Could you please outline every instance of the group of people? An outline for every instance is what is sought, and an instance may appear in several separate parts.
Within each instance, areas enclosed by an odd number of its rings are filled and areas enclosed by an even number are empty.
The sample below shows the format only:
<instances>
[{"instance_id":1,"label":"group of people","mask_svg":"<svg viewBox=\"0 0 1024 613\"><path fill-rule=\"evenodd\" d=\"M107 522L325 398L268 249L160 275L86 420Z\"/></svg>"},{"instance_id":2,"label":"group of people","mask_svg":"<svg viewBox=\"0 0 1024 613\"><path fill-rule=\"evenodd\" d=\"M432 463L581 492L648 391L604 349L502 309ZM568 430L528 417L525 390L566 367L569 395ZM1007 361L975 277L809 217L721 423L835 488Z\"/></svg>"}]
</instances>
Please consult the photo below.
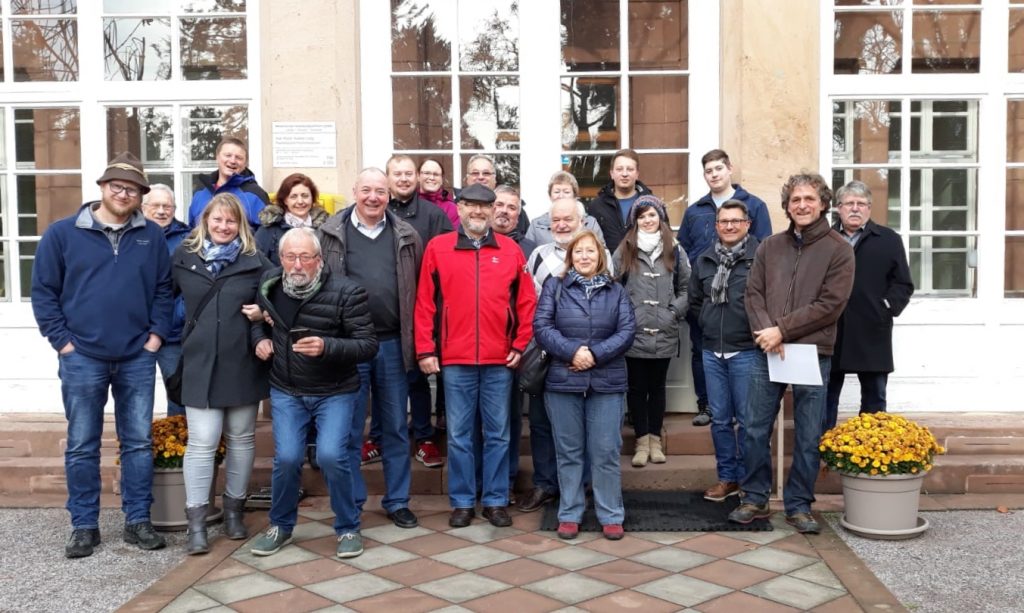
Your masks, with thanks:
<instances>
[{"instance_id":1,"label":"group of people","mask_svg":"<svg viewBox=\"0 0 1024 613\"><path fill-rule=\"evenodd\" d=\"M825 215L833 195L820 175L793 175L781 191L790 229L772 237L766 204L731 182L732 164L723 150L710 151L702 161L710 193L687 209L677 234L671 229L665 204L639 181L640 157L629 148L614 153L609 184L584 207L573 175L557 171L548 183L549 210L530 223L516 187L498 184L495 163L485 154L470 157L462 191L448 192L440 163L394 154L383 169L366 168L355 179L352 205L331 215L318 204L318 187L302 173L286 176L271 201L248 170L245 142L227 137L217 148L217 169L191 199L188 225L174 219L174 193L167 185L150 185L137 157L119 154L98 180L102 197L48 228L40 243L33 272L32 303L41 332L58 352L69 438L65 457L72 531L64 550L67 557L88 557L99 543L99 445L108 388L113 391L121 460L125 541L149 550L165 546L149 520L152 473L150 433L155 368L181 375L181 404L168 403L168 413L186 413L190 433L184 461L189 554L209 551L206 520L218 444L226 446L225 535L236 540L249 537L242 514L254 459L256 412L261 399L271 398L274 448L270 526L251 546L254 555L271 555L290 542L296 522L302 468L308 453L322 472L330 495L339 558L361 555L360 515L368 496L359 466L381 460L386 490L381 506L398 528L419 525L409 505L412 458L431 468L443 465L436 430L446 432L451 527L470 526L479 500L485 520L496 526L511 526L510 504L529 513L558 498L559 537L577 536L589 487L606 538L622 539L621 430L627 411L636 436L632 466L666 462L662 437L667 371L686 321L694 349L691 363L699 409L694 425L710 425L718 462L718 482L704 493L709 501L744 496L730 519L744 524L767 515L771 481L769 440L784 386L769 379L766 356L792 342L817 344L823 386L794 386L796 445L785 501L787 519L804 533L818 530L810 511L817 468L817 439L833 421L845 373L859 373L865 411L884 410L886 373L891 371L891 325L914 291L899 236L869 220L871 191L856 181L839 190L839 220L834 232ZM534 469L532 490L518 497L515 486L523 408L516 369L532 337L552 357L543 393L530 396L527 410ZM889 361L878 362L875 341L889 335ZM433 424L430 376L436 379ZM372 425L365 441L366 405Z\"/></svg>"}]
</instances>

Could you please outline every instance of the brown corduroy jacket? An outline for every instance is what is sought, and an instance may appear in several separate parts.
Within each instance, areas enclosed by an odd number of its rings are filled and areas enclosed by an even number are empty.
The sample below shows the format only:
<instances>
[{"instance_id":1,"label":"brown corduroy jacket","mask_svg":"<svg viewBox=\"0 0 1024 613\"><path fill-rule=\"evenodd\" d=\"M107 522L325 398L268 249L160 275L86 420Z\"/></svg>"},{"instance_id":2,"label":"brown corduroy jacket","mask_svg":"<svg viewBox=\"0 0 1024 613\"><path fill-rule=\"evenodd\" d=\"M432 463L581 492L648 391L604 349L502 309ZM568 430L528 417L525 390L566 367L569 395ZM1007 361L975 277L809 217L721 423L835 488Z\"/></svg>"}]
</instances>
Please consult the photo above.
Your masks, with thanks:
<instances>
[{"instance_id":1,"label":"brown corduroy jacket","mask_svg":"<svg viewBox=\"0 0 1024 613\"><path fill-rule=\"evenodd\" d=\"M855 267L854 253L849 243L830 227L824 214L797 236L792 223L787 231L769 237L763 241L757 250L745 292L745 305L752 332L778 325L785 343L816 344L819 355L833 355L836 336L836 323L843 311L851 294Z\"/></svg>"}]
</instances>

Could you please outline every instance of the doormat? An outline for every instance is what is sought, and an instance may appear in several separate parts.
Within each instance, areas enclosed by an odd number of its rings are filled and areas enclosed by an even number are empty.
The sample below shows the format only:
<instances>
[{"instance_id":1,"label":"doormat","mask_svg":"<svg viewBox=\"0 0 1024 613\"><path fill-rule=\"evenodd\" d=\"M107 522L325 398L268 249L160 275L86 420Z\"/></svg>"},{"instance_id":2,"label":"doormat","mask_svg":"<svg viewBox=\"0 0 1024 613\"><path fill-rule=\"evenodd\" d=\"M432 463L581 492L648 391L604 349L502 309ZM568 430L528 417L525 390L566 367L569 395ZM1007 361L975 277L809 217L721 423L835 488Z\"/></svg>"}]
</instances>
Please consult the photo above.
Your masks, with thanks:
<instances>
[{"instance_id":1,"label":"doormat","mask_svg":"<svg viewBox=\"0 0 1024 613\"><path fill-rule=\"evenodd\" d=\"M623 491L625 515L623 525L625 532L728 531L773 531L770 521L758 519L746 525L729 522L727 518L729 513L739 505L739 497L733 496L720 503L704 500L703 492L683 491ZM555 531L558 527L558 500L546 504L544 509L540 529L546 531ZM601 532L601 526L597 519L592 500L589 499L579 530L587 532Z\"/></svg>"}]
</instances>

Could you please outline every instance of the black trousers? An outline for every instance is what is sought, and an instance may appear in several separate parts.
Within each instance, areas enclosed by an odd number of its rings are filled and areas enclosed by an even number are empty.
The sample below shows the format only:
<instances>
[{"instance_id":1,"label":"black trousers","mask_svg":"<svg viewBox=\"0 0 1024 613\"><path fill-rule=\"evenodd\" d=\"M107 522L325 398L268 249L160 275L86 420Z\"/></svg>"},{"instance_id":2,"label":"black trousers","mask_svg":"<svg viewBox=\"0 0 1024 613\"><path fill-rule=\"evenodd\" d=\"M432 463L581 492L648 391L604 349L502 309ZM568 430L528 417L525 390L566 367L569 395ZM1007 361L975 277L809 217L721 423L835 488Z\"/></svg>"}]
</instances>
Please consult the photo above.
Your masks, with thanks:
<instances>
[{"instance_id":1,"label":"black trousers","mask_svg":"<svg viewBox=\"0 0 1024 613\"><path fill-rule=\"evenodd\" d=\"M859 380L861 388L861 395L860 414L886 412L886 390L888 373L882 372L857 372L856 374ZM844 371L833 369L830 374L827 391L825 419L823 426L823 433L829 429L835 427L837 420L839 397L848 373Z\"/></svg>"},{"instance_id":2,"label":"black trousers","mask_svg":"<svg viewBox=\"0 0 1024 613\"><path fill-rule=\"evenodd\" d=\"M663 422L666 406L666 381L670 358L662 358L648 359L627 357L628 386L627 403L636 437L641 437L650 434L661 436Z\"/></svg>"}]
</instances>

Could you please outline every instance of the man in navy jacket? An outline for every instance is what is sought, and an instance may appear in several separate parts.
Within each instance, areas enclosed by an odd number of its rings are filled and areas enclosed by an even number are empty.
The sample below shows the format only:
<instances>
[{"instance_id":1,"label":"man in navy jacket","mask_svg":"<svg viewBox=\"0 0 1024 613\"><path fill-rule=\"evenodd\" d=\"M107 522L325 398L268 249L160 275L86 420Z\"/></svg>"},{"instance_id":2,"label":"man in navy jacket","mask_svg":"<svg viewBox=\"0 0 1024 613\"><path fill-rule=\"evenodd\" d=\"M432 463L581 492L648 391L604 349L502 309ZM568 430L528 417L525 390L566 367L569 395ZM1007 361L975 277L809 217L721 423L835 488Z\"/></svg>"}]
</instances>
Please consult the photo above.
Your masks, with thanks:
<instances>
[{"instance_id":1,"label":"man in navy jacket","mask_svg":"<svg viewBox=\"0 0 1024 613\"><path fill-rule=\"evenodd\" d=\"M715 243L717 236L715 224L718 209L726 200L735 199L746 205L750 222L749 232L761 242L772 233L770 217L765 202L746 191L738 184L732 183L732 167L728 154L720 149L714 149L705 154L701 159L705 180L710 189L709 193L687 208L676 237L687 255L692 270L696 265L696 259ZM698 413L692 421L695 426L706 426L712 421L708 408L707 393L702 354L702 331L695 315L691 312L686 315L690 330L691 350L691 366L695 390L698 400Z\"/></svg>"},{"instance_id":2,"label":"man in navy jacket","mask_svg":"<svg viewBox=\"0 0 1024 613\"><path fill-rule=\"evenodd\" d=\"M149 186L140 161L128 152L113 159L97 182L101 188L101 201L85 203L76 214L53 223L42 236L34 262L31 294L33 310L40 330L59 355L59 374L68 425L65 468L73 532L65 548L66 558L88 557L100 542L98 519L100 504L100 453L104 411L109 389L113 393L116 427L120 448L122 510L125 515L124 541L144 549L161 549L166 543L149 522L153 468L151 433L156 355L170 331L173 302L169 256L162 228L144 218L139 205Z\"/></svg>"}]
</instances>

